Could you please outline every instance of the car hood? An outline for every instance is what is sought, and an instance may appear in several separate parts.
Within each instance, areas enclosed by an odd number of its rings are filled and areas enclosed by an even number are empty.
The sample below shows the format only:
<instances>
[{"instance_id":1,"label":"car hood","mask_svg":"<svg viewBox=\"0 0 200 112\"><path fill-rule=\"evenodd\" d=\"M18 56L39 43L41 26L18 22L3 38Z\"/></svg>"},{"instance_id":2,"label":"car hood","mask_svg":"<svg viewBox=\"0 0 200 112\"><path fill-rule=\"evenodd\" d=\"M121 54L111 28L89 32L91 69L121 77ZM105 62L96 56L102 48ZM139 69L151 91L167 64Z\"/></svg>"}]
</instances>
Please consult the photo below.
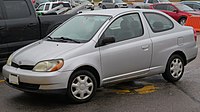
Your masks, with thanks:
<instances>
[{"instance_id":1,"label":"car hood","mask_svg":"<svg viewBox=\"0 0 200 112\"><path fill-rule=\"evenodd\" d=\"M53 42L49 41L39 41L31 45L25 47L17 51L18 52L13 55L12 63L13 62L19 65L34 65L41 61L45 60L49 60L58 58L61 55L79 47L84 44L70 43Z\"/></svg>"}]
</instances>

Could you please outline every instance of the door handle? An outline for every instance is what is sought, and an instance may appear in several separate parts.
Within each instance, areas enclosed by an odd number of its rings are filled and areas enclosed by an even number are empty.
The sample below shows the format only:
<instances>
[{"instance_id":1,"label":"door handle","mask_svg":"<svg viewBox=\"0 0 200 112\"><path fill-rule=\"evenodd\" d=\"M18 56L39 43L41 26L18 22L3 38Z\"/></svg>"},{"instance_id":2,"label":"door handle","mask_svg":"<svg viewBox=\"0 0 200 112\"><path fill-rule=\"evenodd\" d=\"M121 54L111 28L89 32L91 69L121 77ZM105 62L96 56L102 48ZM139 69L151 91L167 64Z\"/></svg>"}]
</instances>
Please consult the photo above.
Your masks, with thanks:
<instances>
[{"instance_id":1,"label":"door handle","mask_svg":"<svg viewBox=\"0 0 200 112\"><path fill-rule=\"evenodd\" d=\"M26 26L31 27L38 25L35 23L30 23Z\"/></svg>"},{"instance_id":2,"label":"door handle","mask_svg":"<svg viewBox=\"0 0 200 112\"><path fill-rule=\"evenodd\" d=\"M145 51L147 51L149 47L149 45L143 45L141 48Z\"/></svg>"}]
</instances>

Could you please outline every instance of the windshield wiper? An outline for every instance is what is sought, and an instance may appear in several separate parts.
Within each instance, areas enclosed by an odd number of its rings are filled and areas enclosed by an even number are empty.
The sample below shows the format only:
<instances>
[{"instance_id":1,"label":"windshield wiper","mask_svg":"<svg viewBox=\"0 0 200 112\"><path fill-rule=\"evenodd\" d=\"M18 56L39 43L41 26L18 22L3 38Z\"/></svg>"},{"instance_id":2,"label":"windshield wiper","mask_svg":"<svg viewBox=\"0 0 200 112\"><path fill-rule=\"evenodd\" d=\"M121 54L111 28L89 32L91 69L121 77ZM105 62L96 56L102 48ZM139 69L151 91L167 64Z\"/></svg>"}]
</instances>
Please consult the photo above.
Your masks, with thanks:
<instances>
[{"instance_id":1,"label":"windshield wiper","mask_svg":"<svg viewBox=\"0 0 200 112\"><path fill-rule=\"evenodd\" d=\"M68 41L72 41L76 43L81 43L79 41L69 38L65 37L62 37L58 38L52 38L55 40Z\"/></svg>"}]
</instances>

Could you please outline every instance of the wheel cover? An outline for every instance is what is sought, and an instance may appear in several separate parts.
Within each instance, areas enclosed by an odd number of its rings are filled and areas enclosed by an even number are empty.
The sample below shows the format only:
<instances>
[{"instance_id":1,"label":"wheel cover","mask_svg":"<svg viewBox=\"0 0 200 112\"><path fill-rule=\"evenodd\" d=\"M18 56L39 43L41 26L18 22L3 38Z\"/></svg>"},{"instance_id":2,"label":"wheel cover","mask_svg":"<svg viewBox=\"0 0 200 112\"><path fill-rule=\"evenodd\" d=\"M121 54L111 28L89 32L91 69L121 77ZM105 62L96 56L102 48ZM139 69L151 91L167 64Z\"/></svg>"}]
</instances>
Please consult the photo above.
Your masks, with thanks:
<instances>
[{"instance_id":1,"label":"wheel cover","mask_svg":"<svg viewBox=\"0 0 200 112\"><path fill-rule=\"evenodd\" d=\"M81 76L77 76L73 81L71 87L71 91L73 96L78 99L83 100L87 98L92 94L94 86L92 79L86 75L79 75Z\"/></svg>"},{"instance_id":2,"label":"wheel cover","mask_svg":"<svg viewBox=\"0 0 200 112\"><path fill-rule=\"evenodd\" d=\"M182 61L178 58L176 58L171 62L170 67L170 71L171 75L175 78L179 78L183 72L183 65Z\"/></svg>"}]
</instances>

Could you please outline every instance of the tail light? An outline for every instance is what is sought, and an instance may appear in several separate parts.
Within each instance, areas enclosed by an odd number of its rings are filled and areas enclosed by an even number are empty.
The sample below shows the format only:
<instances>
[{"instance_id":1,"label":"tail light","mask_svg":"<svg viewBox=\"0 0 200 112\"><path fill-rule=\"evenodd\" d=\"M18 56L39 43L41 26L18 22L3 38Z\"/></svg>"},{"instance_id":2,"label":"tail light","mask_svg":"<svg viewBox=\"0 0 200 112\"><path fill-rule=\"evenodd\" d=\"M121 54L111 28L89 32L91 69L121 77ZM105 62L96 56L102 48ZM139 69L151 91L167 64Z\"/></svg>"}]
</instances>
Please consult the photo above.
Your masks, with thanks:
<instances>
[{"instance_id":1,"label":"tail light","mask_svg":"<svg viewBox=\"0 0 200 112\"><path fill-rule=\"evenodd\" d=\"M196 42L197 40L197 34L195 30L193 28L194 34L194 38Z\"/></svg>"}]
</instances>

